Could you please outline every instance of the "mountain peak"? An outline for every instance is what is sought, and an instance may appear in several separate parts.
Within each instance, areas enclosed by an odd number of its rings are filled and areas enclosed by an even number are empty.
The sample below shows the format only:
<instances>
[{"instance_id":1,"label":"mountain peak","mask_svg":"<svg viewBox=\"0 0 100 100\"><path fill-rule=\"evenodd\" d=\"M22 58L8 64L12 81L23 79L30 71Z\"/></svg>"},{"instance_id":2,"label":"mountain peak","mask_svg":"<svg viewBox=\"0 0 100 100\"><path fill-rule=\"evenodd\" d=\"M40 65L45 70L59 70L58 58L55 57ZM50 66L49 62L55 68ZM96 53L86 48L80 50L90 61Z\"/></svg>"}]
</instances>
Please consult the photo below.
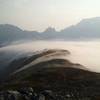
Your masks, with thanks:
<instances>
[{"instance_id":1,"label":"mountain peak","mask_svg":"<svg viewBox=\"0 0 100 100\"><path fill-rule=\"evenodd\" d=\"M84 25L88 24L89 25L93 25L99 26L100 25L100 17L95 17L93 18L86 18L81 20L77 25L79 26L80 25ZM98 25L98 24L99 24L99 25Z\"/></svg>"},{"instance_id":2,"label":"mountain peak","mask_svg":"<svg viewBox=\"0 0 100 100\"><path fill-rule=\"evenodd\" d=\"M14 30L14 29L22 31L20 28L14 25L8 24L2 24L1 23L0 28L9 29L7 30L11 29L9 30Z\"/></svg>"},{"instance_id":3,"label":"mountain peak","mask_svg":"<svg viewBox=\"0 0 100 100\"><path fill-rule=\"evenodd\" d=\"M51 27L49 27L43 32L45 32L48 33L46 32L51 33L56 32L55 28Z\"/></svg>"}]
</instances>

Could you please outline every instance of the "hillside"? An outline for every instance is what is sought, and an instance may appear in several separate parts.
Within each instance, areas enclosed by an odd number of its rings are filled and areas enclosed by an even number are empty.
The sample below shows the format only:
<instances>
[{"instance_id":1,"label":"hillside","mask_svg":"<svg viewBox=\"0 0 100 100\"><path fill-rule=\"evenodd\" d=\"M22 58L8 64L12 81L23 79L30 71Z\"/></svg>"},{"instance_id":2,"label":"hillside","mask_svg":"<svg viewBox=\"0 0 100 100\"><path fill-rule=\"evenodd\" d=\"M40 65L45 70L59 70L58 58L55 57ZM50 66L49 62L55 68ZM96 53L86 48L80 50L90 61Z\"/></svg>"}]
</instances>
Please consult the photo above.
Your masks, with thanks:
<instances>
[{"instance_id":1,"label":"hillside","mask_svg":"<svg viewBox=\"0 0 100 100\"><path fill-rule=\"evenodd\" d=\"M74 97L81 97L79 98L87 97L91 100L90 98L93 97L99 97L100 95L100 74L95 72L92 72L84 66L83 66L79 64L73 63L68 60L61 57L62 56L66 55L70 55L69 51L65 50L59 50L53 49L55 50L46 50L39 52L36 54L28 58L24 58L24 59L21 58L18 60L13 61L8 67L4 76L6 76L3 81L0 87L2 90L7 89L18 89L26 87L32 87L36 89L36 90L41 89L48 89L54 91L63 93L63 91L65 91L69 93L71 95L73 94Z\"/></svg>"}]
</instances>

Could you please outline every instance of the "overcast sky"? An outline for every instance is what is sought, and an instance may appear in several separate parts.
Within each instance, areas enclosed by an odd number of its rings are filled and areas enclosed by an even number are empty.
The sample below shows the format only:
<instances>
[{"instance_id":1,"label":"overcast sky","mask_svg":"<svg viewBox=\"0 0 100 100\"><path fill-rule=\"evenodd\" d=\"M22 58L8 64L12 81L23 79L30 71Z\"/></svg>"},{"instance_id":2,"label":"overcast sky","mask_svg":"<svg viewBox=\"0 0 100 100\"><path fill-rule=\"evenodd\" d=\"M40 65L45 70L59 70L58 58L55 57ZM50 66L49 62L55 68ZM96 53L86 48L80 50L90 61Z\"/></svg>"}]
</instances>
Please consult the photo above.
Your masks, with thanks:
<instances>
[{"instance_id":1,"label":"overcast sky","mask_svg":"<svg viewBox=\"0 0 100 100\"><path fill-rule=\"evenodd\" d=\"M78 23L81 19L95 17L99 17L100 15L100 0L0 0L0 24L11 24L16 25L22 28L22 29L31 30L35 30L42 31L48 27L50 26L56 28L56 30L60 30L68 26Z\"/></svg>"}]
</instances>

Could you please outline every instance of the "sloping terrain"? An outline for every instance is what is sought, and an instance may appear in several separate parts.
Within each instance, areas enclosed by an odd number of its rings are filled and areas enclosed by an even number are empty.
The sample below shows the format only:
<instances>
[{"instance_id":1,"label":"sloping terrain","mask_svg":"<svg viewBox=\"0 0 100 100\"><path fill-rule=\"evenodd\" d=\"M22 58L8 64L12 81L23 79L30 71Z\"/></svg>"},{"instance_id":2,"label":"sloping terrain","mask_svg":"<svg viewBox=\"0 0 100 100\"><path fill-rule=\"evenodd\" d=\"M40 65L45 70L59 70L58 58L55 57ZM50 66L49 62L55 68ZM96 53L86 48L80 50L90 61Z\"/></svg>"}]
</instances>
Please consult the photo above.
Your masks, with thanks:
<instances>
[{"instance_id":1,"label":"sloping terrain","mask_svg":"<svg viewBox=\"0 0 100 100\"><path fill-rule=\"evenodd\" d=\"M70 53L70 52L66 50L63 50L54 49L50 50L46 50L39 52L36 54L28 58L21 58L12 62L8 67L5 73L5 79L2 83L0 87L0 89L18 89L22 87L28 87L26 86L32 87L36 89L49 89L57 92L60 91L63 93L63 91L65 91L72 94L77 97L99 97L100 95L100 75L99 73L91 72L90 70L83 66L82 65L73 63L62 57L63 56L67 54L67 57Z\"/></svg>"},{"instance_id":2,"label":"sloping terrain","mask_svg":"<svg viewBox=\"0 0 100 100\"><path fill-rule=\"evenodd\" d=\"M18 57L16 60L16 58L11 62L9 63L11 64L7 64L9 65L5 68L4 73L5 75L6 73L6 76L10 74L19 72L25 69L29 69L28 68L30 69L30 67L41 62L47 61L51 59L61 58L62 57L70 54L70 52L66 50L62 50L52 49L50 50L46 50L34 52L34 53L30 55L32 56Z\"/></svg>"}]
</instances>

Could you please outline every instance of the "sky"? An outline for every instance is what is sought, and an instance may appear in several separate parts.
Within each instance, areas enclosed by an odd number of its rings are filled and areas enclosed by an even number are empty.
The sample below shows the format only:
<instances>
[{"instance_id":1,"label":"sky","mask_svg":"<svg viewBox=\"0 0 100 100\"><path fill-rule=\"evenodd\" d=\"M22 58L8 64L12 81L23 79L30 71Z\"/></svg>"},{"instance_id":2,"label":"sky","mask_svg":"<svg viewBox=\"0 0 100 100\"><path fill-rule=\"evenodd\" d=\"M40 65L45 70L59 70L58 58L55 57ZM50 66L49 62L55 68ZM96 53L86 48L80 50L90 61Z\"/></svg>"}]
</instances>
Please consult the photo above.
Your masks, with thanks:
<instances>
[{"instance_id":1,"label":"sky","mask_svg":"<svg viewBox=\"0 0 100 100\"><path fill-rule=\"evenodd\" d=\"M26 30L32 30L43 31L48 27L52 27L59 31L71 25L73 25L77 23L81 20L86 18L99 17L100 17L100 0L0 0L0 24L10 24L18 26L23 29Z\"/></svg>"}]
</instances>

